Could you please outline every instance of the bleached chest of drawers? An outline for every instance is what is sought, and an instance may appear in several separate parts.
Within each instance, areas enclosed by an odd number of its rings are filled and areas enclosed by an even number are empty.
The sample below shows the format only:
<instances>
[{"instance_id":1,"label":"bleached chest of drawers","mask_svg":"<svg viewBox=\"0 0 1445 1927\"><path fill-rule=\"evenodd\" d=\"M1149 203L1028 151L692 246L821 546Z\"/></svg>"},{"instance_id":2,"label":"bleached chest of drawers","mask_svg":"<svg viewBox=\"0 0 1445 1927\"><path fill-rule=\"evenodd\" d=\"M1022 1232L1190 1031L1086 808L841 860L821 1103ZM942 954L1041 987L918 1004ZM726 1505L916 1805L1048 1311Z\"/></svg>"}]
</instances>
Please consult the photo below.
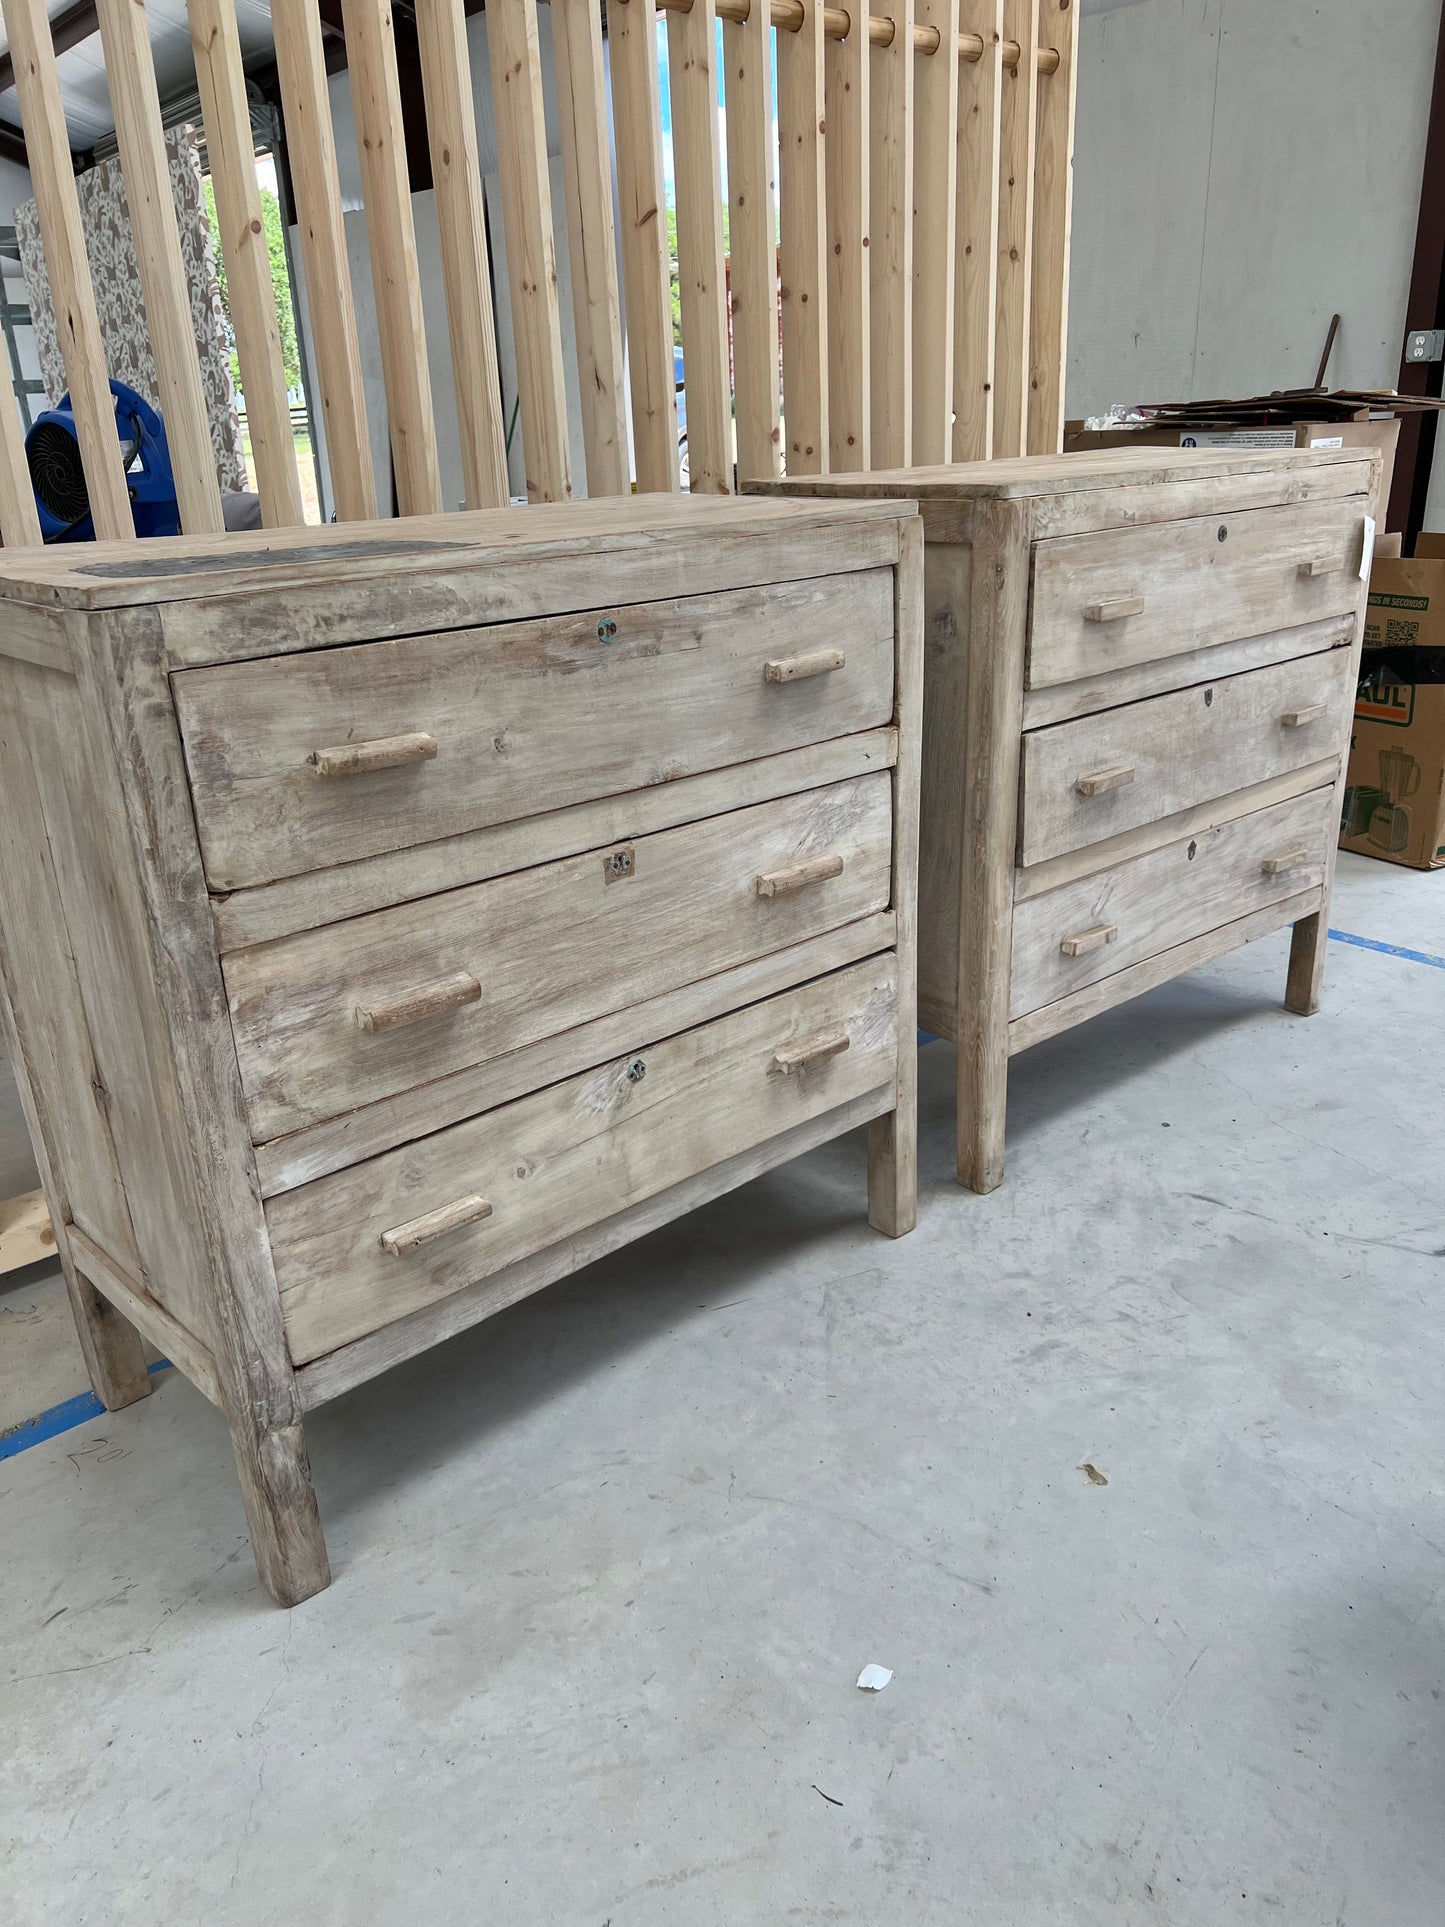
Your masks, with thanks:
<instances>
[{"instance_id":1,"label":"bleached chest of drawers","mask_svg":"<svg viewBox=\"0 0 1445 1927\"><path fill-rule=\"evenodd\" d=\"M781 489L842 500L902 494L920 501L925 525L925 698L920 886L920 1022L958 1044L958 1168L962 1182L986 1192L1002 1180L1008 1057L1285 923L1295 926L1285 1004L1303 1015L1317 1008L1364 605L1378 458L1364 451L1122 451L798 480Z\"/></svg>"},{"instance_id":2,"label":"bleached chest of drawers","mask_svg":"<svg viewBox=\"0 0 1445 1927\"><path fill-rule=\"evenodd\" d=\"M248 537L6 553L0 564L0 921L12 1042L92 1380L107 1406L147 1389L140 1334L162 1348L227 1415L260 1574L278 1601L295 1603L330 1577L300 1424L306 1409L826 1138L868 1121L870 1221L893 1236L913 1225L916 833L922 536L912 507L643 499Z\"/></svg>"}]
</instances>

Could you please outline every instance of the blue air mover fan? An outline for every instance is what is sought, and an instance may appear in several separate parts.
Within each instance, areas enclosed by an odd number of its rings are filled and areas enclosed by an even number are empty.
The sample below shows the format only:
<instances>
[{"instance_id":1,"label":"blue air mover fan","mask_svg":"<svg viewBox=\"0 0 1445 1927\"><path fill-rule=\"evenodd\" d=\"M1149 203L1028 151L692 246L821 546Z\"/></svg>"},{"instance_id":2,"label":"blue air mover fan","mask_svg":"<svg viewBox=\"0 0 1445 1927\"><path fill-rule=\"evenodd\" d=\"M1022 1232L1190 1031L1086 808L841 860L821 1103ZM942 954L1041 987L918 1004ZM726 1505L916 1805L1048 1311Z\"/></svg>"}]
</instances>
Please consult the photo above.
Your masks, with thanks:
<instances>
[{"instance_id":1,"label":"blue air mover fan","mask_svg":"<svg viewBox=\"0 0 1445 1927\"><path fill-rule=\"evenodd\" d=\"M70 397L67 392L58 406L39 415L26 437L26 456L45 543L92 540L95 534ZM137 535L145 538L179 533L178 504L164 427L161 416L134 390L114 380L108 383L115 403L116 427L125 460L126 481Z\"/></svg>"}]
</instances>

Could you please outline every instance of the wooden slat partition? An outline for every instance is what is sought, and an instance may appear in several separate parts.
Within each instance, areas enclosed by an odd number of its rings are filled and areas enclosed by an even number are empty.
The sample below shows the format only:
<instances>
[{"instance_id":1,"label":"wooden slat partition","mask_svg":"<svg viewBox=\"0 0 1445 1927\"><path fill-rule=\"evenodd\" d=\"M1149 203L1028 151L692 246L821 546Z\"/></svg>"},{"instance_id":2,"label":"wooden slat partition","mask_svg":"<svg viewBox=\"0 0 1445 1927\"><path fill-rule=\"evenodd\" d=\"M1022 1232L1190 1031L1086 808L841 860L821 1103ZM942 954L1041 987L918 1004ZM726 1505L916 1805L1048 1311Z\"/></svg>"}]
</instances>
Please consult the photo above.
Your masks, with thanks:
<instances>
[{"instance_id":1,"label":"wooden slat partition","mask_svg":"<svg viewBox=\"0 0 1445 1927\"><path fill-rule=\"evenodd\" d=\"M798 0L612 0L604 22L601 0L550 0L587 487L595 495L679 487L679 459L657 23L667 15L691 487L723 492L745 477L942 462L1057 448L1062 429L1078 0L877 0L878 12ZM557 500L572 493L566 386L536 0L488 0L487 26L528 498ZM505 503L507 403L500 388L464 0L415 0L467 503ZM343 0L399 509L407 514L443 507L389 0ZM317 0L273 0L277 52L334 494L343 519L372 514L375 491ZM188 0L256 472L267 523L300 521L302 512L232 0ZM188 529L219 527L219 507L174 227L166 216L160 121L142 0L97 0L183 517ZM67 363L102 532L130 532L50 40L38 0L0 0L8 12L47 255L67 329ZM34 523L22 453L0 450L0 519L28 539ZM723 141L731 209L730 276L723 250Z\"/></svg>"},{"instance_id":2,"label":"wooden slat partition","mask_svg":"<svg viewBox=\"0 0 1445 1927\"><path fill-rule=\"evenodd\" d=\"M550 0L565 180L568 244L588 495L625 494L630 486L622 344L601 14L598 0Z\"/></svg>"},{"instance_id":3,"label":"wooden slat partition","mask_svg":"<svg viewBox=\"0 0 1445 1927\"><path fill-rule=\"evenodd\" d=\"M956 225L958 59L945 53L920 60L916 71L914 164L913 461L921 465L945 462L951 455L954 342L954 244ZM936 30L943 50L957 47L958 0L916 0L918 25Z\"/></svg>"},{"instance_id":4,"label":"wooden slat partition","mask_svg":"<svg viewBox=\"0 0 1445 1927\"><path fill-rule=\"evenodd\" d=\"M723 25L730 238L730 281L735 421L738 470L742 479L776 477L781 471L779 332L774 164L772 27L768 13L761 5L751 8L747 20Z\"/></svg>"},{"instance_id":5,"label":"wooden slat partition","mask_svg":"<svg viewBox=\"0 0 1445 1927\"><path fill-rule=\"evenodd\" d=\"M98 19L150 343L183 533L216 535L224 531L218 476L201 379L199 357L177 225L144 0L98 0Z\"/></svg>"},{"instance_id":6,"label":"wooden slat partition","mask_svg":"<svg viewBox=\"0 0 1445 1927\"><path fill-rule=\"evenodd\" d=\"M874 466L887 468L909 466L913 459L913 254L915 57L913 51L914 0L879 0L894 33L886 44L874 46L870 79L870 216L871 453Z\"/></svg>"},{"instance_id":7,"label":"wooden slat partition","mask_svg":"<svg viewBox=\"0 0 1445 1927\"><path fill-rule=\"evenodd\" d=\"M493 0L487 11L488 42L499 153L508 274L520 397L527 500L560 502L572 494L565 383L540 61L536 0Z\"/></svg>"},{"instance_id":8,"label":"wooden slat partition","mask_svg":"<svg viewBox=\"0 0 1445 1927\"><path fill-rule=\"evenodd\" d=\"M0 545L10 548L41 544L42 537L24 450L23 432L17 399L12 382L7 378L0 382L0 492Z\"/></svg>"},{"instance_id":9,"label":"wooden slat partition","mask_svg":"<svg viewBox=\"0 0 1445 1927\"><path fill-rule=\"evenodd\" d=\"M416 17L457 411L466 507L474 509L506 506L510 499L479 154L463 0L417 0Z\"/></svg>"},{"instance_id":10,"label":"wooden slat partition","mask_svg":"<svg viewBox=\"0 0 1445 1927\"><path fill-rule=\"evenodd\" d=\"M101 539L132 539L134 531L88 262L50 31L41 0L4 0L3 14L30 159L42 241L93 520Z\"/></svg>"},{"instance_id":11,"label":"wooden slat partition","mask_svg":"<svg viewBox=\"0 0 1445 1927\"><path fill-rule=\"evenodd\" d=\"M339 521L375 518L377 507L349 262L346 250L339 176L319 13L314 0L271 0L271 14L310 325L310 341L318 378L332 493Z\"/></svg>"},{"instance_id":12,"label":"wooden slat partition","mask_svg":"<svg viewBox=\"0 0 1445 1927\"><path fill-rule=\"evenodd\" d=\"M984 45L978 62L959 62L957 217L955 244L954 374L952 460L981 461L992 454L994 417L993 382L996 334L1001 93L1003 86L1002 44L1004 0L963 0L961 23L964 30L978 33Z\"/></svg>"},{"instance_id":13,"label":"wooden slat partition","mask_svg":"<svg viewBox=\"0 0 1445 1927\"><path fill-rule=\"evenodd\" d=\"M618 0L609 9L614 136L619 186L621 242L636 485L641 492L675 491L679 486L679 458L662 151L659 73L654 0Z\"/></svg>"},{"instance_id":14,"label":"wooden slat partition","mask_svg":"<svg viewBox=\"0 0 1445 1927\"><path fill-rule=\"evenodd\" d=\"M1030 335L1030 371L1027 447L1029 453L1058 453L1062 450L1077 67L1077 0L1040 0L1039 43L1060 54L1057 72L1039 77Z\"/></svg>"},{"instance_id":15,"label":"wooden slat partition","mask_svg":"<svg viewBox=\"0 0 1445 1927\"><path fill-rule=\"evenodd\" d=\"M245 399L252 454L252 472L266 526L300 525L304 518L287 398L269 256L255 171L255 155L235 12L228 0L187 0L190 31L237 354Z\"/></svg>"},{"instance_id":16,"label":"wooden slat partition","mask_svg":"<svg viewBox=\"0 0 1445 1927\"><path fill-rule=\"evenodd\" d=\"M1001 459L1026 453L1028 419L1034 184L1038 92L1034 72L1040 0L1005 0L1004 38L1017 41L1022 51L1016 65L1006 71L1002 94L993 454Z\"/></svg>"},{"instance_id":17,"label":"wooden slat partition","mask_svg":"<svg viewBox=\"0 0 1445 1927\"><path fill-rule=\"evenodd\" d=\"M389 0L341 0L379 331L398 512L403 516L437 513L443 507L414 225L405 152L398 74Z\"/></svg>"},{"instance_id":18,"label":"wooden slat partition","mask_svg":"<svg viewBox=\"0 0 1445 1927\"><path fill-rule=\"evenodd\" d=\"M732 490L733 465L727 317L721 213L721 169L714 0L694 0L688 11L672 13L667 26L675 182L685 405L690 491L700 493L728 493Z\"/></svg>"},{"instance_id":19,"label":"wooden slat partition","mask_svg":"<svg viewBox=\"0 0 1445 1927\"><path fill-rule=\"evenodd\" d=\"M787 469L792 474L824 473L828 464L828 391L824 61L824 16L819 0L799 0L803 18L798 31L781 33L776 46L780 190L780 247L783 367L782 403Z\"/></svg>"},{"instance_id":20,"label":"wooden slat partition","mask_svg":"<svg viewBox=\"0 0 1445 1927\"><path fill-rule=\"evenodd\" d=\"M840 41L829 41L825 47L825 166L827 197L827 256L828 426L830 467L845 471L871 468L870 190L869 186L871 45L861 22Z\"/></svg>"}]
</instances>

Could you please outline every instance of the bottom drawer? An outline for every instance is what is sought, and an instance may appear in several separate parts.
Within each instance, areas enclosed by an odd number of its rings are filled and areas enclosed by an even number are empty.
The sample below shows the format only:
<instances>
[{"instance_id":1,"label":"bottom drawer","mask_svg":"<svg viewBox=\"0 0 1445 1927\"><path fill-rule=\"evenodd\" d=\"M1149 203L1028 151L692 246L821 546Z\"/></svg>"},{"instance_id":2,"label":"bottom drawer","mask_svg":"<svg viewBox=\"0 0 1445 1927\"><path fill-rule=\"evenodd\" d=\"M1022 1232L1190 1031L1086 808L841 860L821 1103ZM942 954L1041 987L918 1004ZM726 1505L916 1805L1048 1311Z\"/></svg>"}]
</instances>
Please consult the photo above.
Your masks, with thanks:
<instances>
[{"instance_id":1,"label":"bottom drawer","mask_svg":"<svg viewBox=\"0 0 1445 1927\"><path fill-rule=\"evenodd\" d=\"M898 1050L896 959L888 953L678 1036L271 1200L267 1216L291 1355L300 1365L558 1242L749 1148L894 1081Z\"/></svg>"},{"instance_id":2,"label":"bottom drawer","mask_svg":"<svg viewBox=\"0 0 1445 1927\"><path fill-rule=\"evenodd\" d=\"M1178 841L1015 905L1009 1017L1019 1018L1117 972L1278 901L1321 885L1334 832L1335 792L1332 785Z\"/></svg>"}]
</instances>

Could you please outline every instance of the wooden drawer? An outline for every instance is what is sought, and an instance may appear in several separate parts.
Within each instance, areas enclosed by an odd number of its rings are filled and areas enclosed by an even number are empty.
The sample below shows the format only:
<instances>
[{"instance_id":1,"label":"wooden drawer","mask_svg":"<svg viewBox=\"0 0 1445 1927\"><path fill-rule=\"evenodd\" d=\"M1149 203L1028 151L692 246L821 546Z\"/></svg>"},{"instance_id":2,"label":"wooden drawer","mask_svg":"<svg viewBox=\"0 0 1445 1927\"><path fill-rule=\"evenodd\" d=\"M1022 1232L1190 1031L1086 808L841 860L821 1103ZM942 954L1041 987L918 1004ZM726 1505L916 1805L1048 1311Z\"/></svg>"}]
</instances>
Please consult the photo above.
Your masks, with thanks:
<instances>
[{"instance_id":1,"label":"wooden drawer","mask_svg":"<svg viewBox=\"0 0 1445 1927\"><path fill-rule=\"evenodd\" d=\"M1114 973L1275 902L1322 885L1335 832L1335 791L1332 785L1179 841L1015 905L1009 1017L1018 1018Z\"/></svg>"},{"instance_id":2,"label":"wooden drawer","mask_svg":"<svg viewBox=\"0 0 1445 1927\"><path fill-rule=\"evenodd\" d=\"M1341 753L1354 693L1354 656L1349 648L1340 649L1221 679L1026 734L1023 738L1019 862L1027 867L1202 803Z\"/></svg>"},{"instance_id":3,"label":"wooden drawer","mask_svg":"<svg viewBox=\"0 0 1445 1927\"><path fill-rule=\"evenodd\" d=\"M593 851L234 953L222 961L254 1140L266 1141L485 1060L884 909L890 900L891 779L879 772Z\"/></svg>"},{"instance_id":4,"label":"wooden drawer","mask_svg":"<svg viewBox=\"0 0 1445 1927\"><path fill-rule=\"evenodd\" d=\"M304 653L262 661L177 672L172 678L208 882L216 890L234 889L798 747L888 722L894 710L894 573L876 571Z\"/></svg>"},{"instance_id":5,"label":"wooden drawer","mask_svg":"<svg viewBox=\"0 0 1445 1927\"><path fill-rule=\"evenodd\" d=\"M1356 610L1366 497L1348 497L1343 500L1295 504L1039 541L1034 547L1026 687L1046 687Z\"/></svg>"},{"instance_id":6,"label":"wooden drawer","mask_svg":"<svg viewBox=\"0 0 1445 1927\"><path fill-rule=\"evenodd\" d=\"M270 1201L267 1217L291 1355L302 1364L509 1265L807 1120L895 1082L897 1059L897 959L890 953L605 1065L482 1116Z\"/></svg>"}]
</instances>

